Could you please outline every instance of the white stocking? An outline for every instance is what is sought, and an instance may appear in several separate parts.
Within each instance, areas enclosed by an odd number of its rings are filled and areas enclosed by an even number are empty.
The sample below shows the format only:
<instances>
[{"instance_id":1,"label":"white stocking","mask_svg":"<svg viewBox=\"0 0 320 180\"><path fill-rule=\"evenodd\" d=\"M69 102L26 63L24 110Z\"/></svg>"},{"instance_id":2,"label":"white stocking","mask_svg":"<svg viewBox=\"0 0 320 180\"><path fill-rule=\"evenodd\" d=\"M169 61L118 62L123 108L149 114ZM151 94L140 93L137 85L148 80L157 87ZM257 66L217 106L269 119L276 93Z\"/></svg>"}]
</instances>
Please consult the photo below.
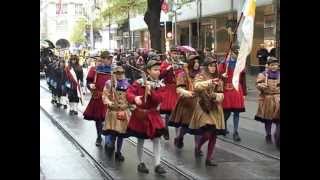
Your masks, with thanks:
<instances>
[{"instance_id":1,"label":"white stocking","mask_svg":"<svg viewBox=\"0 0 320 180\"><path fill-rule=\"evenodd\" d=\"M138 137L137 148L137 152L139 163L142 163L143 162L142 158L143 154L143 151L144 139L139 139Z\"/></svg>"},{"instance_id":2,"label":"white stocking","mask_svg":"<svg viewBox=\"0 0 320 180\"><path fill-rule=\"evenodd\" d=\"M155 166L159 165L160 163L160 149L161 147L160 142L160 138L154 138L153 141L153 146L154 160Z\"/></svg>"}]
</instances>

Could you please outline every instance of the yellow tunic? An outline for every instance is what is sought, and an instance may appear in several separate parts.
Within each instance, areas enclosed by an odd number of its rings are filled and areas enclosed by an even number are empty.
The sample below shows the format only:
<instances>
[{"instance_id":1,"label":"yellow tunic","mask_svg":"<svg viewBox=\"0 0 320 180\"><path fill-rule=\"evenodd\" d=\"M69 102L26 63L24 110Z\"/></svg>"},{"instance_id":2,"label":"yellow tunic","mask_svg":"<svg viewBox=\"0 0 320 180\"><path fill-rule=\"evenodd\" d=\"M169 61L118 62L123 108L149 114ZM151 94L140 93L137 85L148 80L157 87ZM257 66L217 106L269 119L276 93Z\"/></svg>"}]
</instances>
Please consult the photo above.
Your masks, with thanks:
<instances>
[{"instance_id":1,"label":"yellow tunic","mask_svg":"<svg viewBox=\"0 0 320 180\"><path fill-rule=\"evenodd\" d=\"M262 84L264 84L266 80L266 76L262 73L260 73L257 78L256 85L257 89L261 92L260 93L258 101L258 108L257 113L255 117L256 120L263 122L269 121L274 122L279 122L280 120L280 78L278 79L269 79L268 77L267 84L268 86L266 87Z\"/></svg>"},{"instance_id":2,"label":"yellow tunic","mask_svg":"<svg viewBox=\"0 0 320 180\"><path fill-rule=\"evenodd\" d=\"M108 134L125 135L127 128L129 120L129 107L126 96L126 91L118 91L120 90L115 91L118 97L118 101L116 102L112 93L110 84L110 80L109 80L104 88L102 97L103 101L104 104L108 106L107 109L104 127L103 128L104 134ZM119 119L117 113L120 113L124 114L124 119Z\"/></svg>"}]
</instances>

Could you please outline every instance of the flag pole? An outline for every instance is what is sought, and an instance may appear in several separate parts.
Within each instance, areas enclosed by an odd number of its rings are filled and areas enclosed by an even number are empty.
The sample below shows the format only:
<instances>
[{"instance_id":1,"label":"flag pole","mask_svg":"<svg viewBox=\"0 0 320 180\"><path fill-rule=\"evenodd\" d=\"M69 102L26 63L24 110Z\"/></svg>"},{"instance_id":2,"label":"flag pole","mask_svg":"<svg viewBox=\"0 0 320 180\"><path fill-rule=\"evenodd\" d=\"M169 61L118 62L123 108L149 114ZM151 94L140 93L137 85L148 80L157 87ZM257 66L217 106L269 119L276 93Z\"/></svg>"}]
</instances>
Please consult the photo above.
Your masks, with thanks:
<instances>
[{"instance_id":1,"label":"flag pole","mask_svg":"<svg viewBox=\"0 0 320 180\"><path fill-rule=\"evenodd\" d=\"M226 60L228 56L228 54L229 54L233 44L233 41L236 35L238 28L243 16L243 12L241 12L241 14L236 26L235 30L234 31L233 38L232 38L228 49L225 56L224 62L226 62ZM225 72L227 72L228 66L228 64L226 64L226 68Z\"/></svg>"}]
</instances>

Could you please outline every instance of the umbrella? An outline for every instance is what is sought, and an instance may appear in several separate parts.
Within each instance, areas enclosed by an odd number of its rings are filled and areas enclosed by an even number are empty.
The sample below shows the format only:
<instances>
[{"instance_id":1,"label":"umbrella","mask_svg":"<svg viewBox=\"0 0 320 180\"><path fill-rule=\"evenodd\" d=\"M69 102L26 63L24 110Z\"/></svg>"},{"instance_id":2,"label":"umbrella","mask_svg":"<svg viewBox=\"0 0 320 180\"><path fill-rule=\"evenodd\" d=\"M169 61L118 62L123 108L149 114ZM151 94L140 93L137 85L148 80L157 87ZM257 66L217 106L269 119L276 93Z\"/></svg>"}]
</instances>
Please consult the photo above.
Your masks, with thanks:
<instances>
[{"instance_id":1,"label":"umbrella","mask_svg":"<svg viewBox=\"0 0 320 180\"><path fill-rule=\"evenodd\" d=\"M70 46L70 44L68 40L64 39L60 39L56 42L56 46L59 48L69 48Z\"/></svg>"},{"instance_id":2,"label":"umbrella","mask_svg":"<svg viewBox=\"0 0 320 180\"><path fill-rule=\"evenodd\" d=\"M45 41L40 41L40 46L41 50L43 48L48 48L49 47L49 43Z\"/></svg>"},{"instance_id":3,"label":"umbrella","mask_svg":"<svg viewBox=\"0 0 320 180\"><path fill-rule=\"evenodd\" d=\"M56 48L55 47L55 45L49 40L43 40L48 43L50 49Z\"/></svg>"},{"instance_id":4,"label":"umbrella","mask_svg":"<svg viewBox=\"0 0 320 180\"><path fill-rule=\"evenodd\" d=\"M184 52L195 52L197 51L193 48L189 46L178 46L175 48L179 51Z\"/></svg>"}]
</instances>

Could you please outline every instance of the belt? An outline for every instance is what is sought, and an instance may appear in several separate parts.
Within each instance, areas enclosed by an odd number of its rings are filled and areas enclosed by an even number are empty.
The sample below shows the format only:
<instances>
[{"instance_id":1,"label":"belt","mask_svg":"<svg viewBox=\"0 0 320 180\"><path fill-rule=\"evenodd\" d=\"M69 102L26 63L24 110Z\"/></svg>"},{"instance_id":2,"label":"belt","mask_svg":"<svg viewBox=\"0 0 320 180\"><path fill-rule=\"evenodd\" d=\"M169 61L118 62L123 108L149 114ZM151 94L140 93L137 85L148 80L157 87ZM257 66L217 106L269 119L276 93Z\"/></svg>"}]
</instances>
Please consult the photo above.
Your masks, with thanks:
<instances>
[{"instance_id":1,"label":"belt","mask_svg":"<svg viewBox=\"0 0 320 180\"><path fill-rule=\"evenodd\" d=\"M155 108L152 108L148 109L138 108L138 107L135 109L141 112L145 112L145 113L153 111L159 111Z\"/></svg>"},{"instance_id":2,"label":"belt","mask_svg":"<svg viewBox=\"0 0 320 180\"><path fill-rule=\"evenodd\" d=\"M112 111L123 111L128 109L128 106L121 108L120 107L108 106L108 109Z\"/></svg>"},{"instance_id":3,"label":"belt","mask_svg":"<svg viewBox=\"0 0 320 180\"><path fill-rule=\"evenodd\" d=\"M224 89L229 90L233 90L234 88L233 84L231 83L226 83L224 87Z\"/></svg>"},{"instance_id":4,"label":"belt","mask_svg":"<svg viewBox=\"0 0 320 180\"><path fill-rule=\"evenodd\" d=\"M97 99L101 97L102 95L102 91L93 90L92 93L92 97L95 99Z\"/></svg>"}]
</instances>

